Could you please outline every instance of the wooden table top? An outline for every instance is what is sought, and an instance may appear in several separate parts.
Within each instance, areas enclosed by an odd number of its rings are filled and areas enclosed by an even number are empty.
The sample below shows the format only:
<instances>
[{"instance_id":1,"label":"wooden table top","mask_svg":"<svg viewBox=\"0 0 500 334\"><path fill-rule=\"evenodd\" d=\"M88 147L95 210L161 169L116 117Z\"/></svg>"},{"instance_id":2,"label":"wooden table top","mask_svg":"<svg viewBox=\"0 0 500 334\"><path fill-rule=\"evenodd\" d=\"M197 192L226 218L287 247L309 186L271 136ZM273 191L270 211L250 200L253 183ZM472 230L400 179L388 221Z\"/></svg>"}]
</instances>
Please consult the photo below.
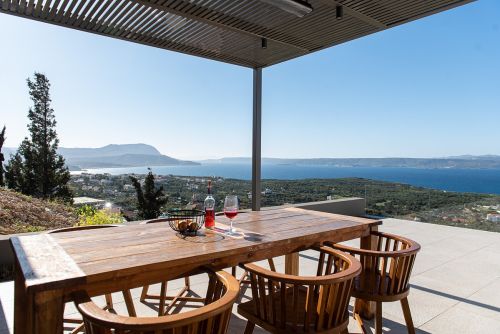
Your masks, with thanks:
<instances>
[{"instance_id":1,"label":"wooden table top","mask_svg":"<svg viewBox=\"0 0 500 334\"><path fill-rule=\"evenodd\" d=\"M116 289L125 284L140 286L147 277L152 281L173 278L203 265L211 265L217 268L224 268L242 262L256 261L274 256L287 254L327 240L337 242L368 235L371 226L379 225L382 221L326 213L295 208L282 208L255 212L242 213L235 218L234 226L245 233L241 238L228 237L218 233L206 232L204 236L183 238L174 232L167 223L159 223L143 225L132 225L116 228L89 230L52 234L43 234L12 237L11 242L24 277L27 290L41 291L55 289L69 289L74 287L116 283ZM224 217L217 217L217 222L227 224L228 220Z\"/></svg>"}]
</instances>

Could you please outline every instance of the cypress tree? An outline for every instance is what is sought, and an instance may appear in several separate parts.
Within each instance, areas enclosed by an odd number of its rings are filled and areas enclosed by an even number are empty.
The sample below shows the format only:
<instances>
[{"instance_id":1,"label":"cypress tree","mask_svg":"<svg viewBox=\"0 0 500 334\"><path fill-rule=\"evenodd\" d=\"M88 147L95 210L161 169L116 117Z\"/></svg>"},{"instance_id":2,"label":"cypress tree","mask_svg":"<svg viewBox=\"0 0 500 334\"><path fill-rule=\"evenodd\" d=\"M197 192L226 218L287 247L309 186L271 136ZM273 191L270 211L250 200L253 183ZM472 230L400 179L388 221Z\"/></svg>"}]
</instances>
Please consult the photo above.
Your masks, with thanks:
<instances>
[{"instance_id":1,"label":"cypress tree","mask_svg":"<svg viewBox=\"0 0 500 334\"><path fill-rule=\"evenodd\" d=\"M153 219L158 217L161 213L161 207L167 203L167 197L165 196L163 186L157 187L156 188L154 180L155 178L150 168L148 168L149 172L145 178L144 187L141 187L141 185L137 178L130 176L133 185L136 191L137 197L137 208L139 212L139 216L144 219Z\"/></svg>"},{"instance_id":2,"label":"cypress tree","mask_svg":"<svg viewBox=\"0 0 500 334\"><path fill-rule=\"evenodd\" d=\"M5 128L5 125L0 133L0 187L6 186L5 185L4 176L4 172L3 163L5 159L3 154L2 151L3 145L5 141L6 126Z\"/></svg>"},{"instance_id":3,"label":"cypress tree","mask_svg":"<svg viewBox=\"0 0 500 334\"><path fill-rule=\"evenodd\" d=\"M25 138L17 152L10 160L7 169L8 186L25 194L46 199L61 199L65 201L71 201L72 195L67 183L71 178L63 157L57 153L59 142L55 128L56 124L54 111L51 107L50 91L50 83L46 76L40 73L35 73L33 80L27 79L30 97L33 102L33 106L28 113L30 138Z\"/></svg>"}]
</instances>

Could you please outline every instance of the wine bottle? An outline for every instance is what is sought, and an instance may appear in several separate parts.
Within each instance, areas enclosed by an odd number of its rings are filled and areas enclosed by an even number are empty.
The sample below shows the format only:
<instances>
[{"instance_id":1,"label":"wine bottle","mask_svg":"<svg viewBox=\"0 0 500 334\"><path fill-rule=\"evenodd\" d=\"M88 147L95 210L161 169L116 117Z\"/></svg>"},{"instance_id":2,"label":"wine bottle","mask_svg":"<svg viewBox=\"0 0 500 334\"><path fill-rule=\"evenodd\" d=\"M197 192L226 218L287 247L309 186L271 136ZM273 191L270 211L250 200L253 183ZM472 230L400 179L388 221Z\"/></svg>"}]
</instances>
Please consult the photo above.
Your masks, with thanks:
<instances>
[{"instance_id":1,"label":"wine bottle","mask_svg":"<svg viewBox=\"0 0 500 334\"><path fill-rule=\"evenodd\" d=\"M211 190L211 182L209 179L208 184L207 196L204 202L205 218L205 228L210 228L208 229L214 228L215 224L215 199L212 195Z\"/></svg>"}]
</instances>

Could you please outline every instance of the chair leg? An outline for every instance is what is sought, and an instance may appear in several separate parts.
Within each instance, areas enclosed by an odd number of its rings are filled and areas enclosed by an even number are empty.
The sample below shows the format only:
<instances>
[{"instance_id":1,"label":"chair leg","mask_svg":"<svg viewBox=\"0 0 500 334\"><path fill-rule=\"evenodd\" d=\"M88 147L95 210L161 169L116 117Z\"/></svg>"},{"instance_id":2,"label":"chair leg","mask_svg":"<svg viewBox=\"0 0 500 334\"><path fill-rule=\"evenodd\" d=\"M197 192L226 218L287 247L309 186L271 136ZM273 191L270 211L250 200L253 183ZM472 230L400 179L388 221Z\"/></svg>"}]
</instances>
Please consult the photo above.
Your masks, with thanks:
<instances>
[{"instance_id":1,"label":"chair leg","mask_svg":"<svg viewBox=\"0 0 500 334\"><path fill-rule=\"evenodd\" d=\"M164 311L166 298L167 282L162 282L161 285L159 300L159 303L158 316L162 316L164 315Z\"/></svg>"},{"instance_id":2,"label":"chair leg","mask_svg":"<svg viewBox=\"0 0 500 334\"><path fill-rule=\"evenodd\" d=\"M246 326L245 329L244 334L252 334L254 330L255 326L255 324L249 321L248 321Z\"/></svg>"},{"instance_id":3,"label":"chair leg","mask_svg":"<svg viewBox=\"0 0 500 334\"><path fill-rule=\"evenodd\" d=\"M353 317L357 323L362 333L362 334L366 334L369 333L369 332L366 328L364 324L363 320L359 314L355 312L353 312ZM370 332L371 333L371 330Z\"/></svg>"},{"instance_id":4,"label":"chair leg","mask_svg":"<svg viewBox=\"0 0 500 334\"><path fill-rule=\"evenodd\" d=\"M110 294L105 294L106 305L106 309L112 311L113 309L113 304L112 295Z\"/></svg>"},{"instance_id":5,"label":"chair leg","mask_svg":"<svg viewBox=\"0 0 500 334\"><path fill-rule=\"evenodd\" d=\"M70 334L76 334L81 332L85 333L85 325L83 322L80 324L71 331Z\"/></svg>"},{"instance_id":6,"label":"chair leg","mask_svg":"<svg viewBox=\"0 0 500 334\"><path fill-rule=\"evenodd\" d=\"M268 261L269 266L271 271L276 272L276 269L275 264L273 258L269 258Z\"/></svg>"},{"instance_id":7,"label":"chair leg","mask_svg":"<svg viewBox=\"0 0 500 334\"><path fill-rule=\"evenodd\" d=\"M408 333L411 334L415 334L414 324L413 323L411 314L407 297L404 298L400 300L407 328Z\"/></svg>"},{"instance_id":8,"label":"chair leg","mask_svg":"<svg viewBox=\"0 0 500 334\"><path fill-rule=\"evenodd\" d=\"M382 302L376 302L376 310L375 329L375 333L378 334L382 334Z\"/></svg>"},{"instance_id":9,"label":"chair leg","mask_svg":"<svg viewBox=\"0 0 500 334\"><path fill-rule=\"evenodd\" d=\"M246 279L248 275L248 272L246 271L244 271L242 275L239 278L235 275L237 274L236 267L232 267L231 270L232 276L236 278L241 286L241 284L250 284L250 281Z\"/></svg>"},{"instance_id":10,"label":"chair leg","mask_svg":"<svg viewBox=\"0 0 500 334\"><path fill-rule=\"evenodd\" d=\"M123 291L124 300L127 308L128 313L130 317L135 317L137 316L134 305L132 296L130 290L129 291L128 289Z\"/></svg>"},{"instance_id":11,"label":"chair leg","mask_svg":"<svg viewBox=\"0 0 500 334\"><path fill-rule=\"evenodd\" d=\"M149 288L149 285L144 285L146 286L143 286L140 298L140 302L144 302L147 297L148 292Z\"/></svg>"},{"instance_id":12,"label":"chair leg","mask_svg":"<svg viewBox=\"0 0 500 334\"><path fill-rule=\"evenodd\" d=\"M147 299L157 300L159 301L158 308L158 315L161 316L167 314L171 308L173 308L178 301L195 302L205 302L205 298L190 296L188 292L192 291L190 285L190 276L184 277L185 284L182 288L177 294L173 295L167 295L167 288L168 282L161 282L161 290L159 294L153 295L149 294L149 285L143 286L141 294L140 300L143 304ZM167 301L171 301L168 304Z\"/></svg>"}]
</instances>

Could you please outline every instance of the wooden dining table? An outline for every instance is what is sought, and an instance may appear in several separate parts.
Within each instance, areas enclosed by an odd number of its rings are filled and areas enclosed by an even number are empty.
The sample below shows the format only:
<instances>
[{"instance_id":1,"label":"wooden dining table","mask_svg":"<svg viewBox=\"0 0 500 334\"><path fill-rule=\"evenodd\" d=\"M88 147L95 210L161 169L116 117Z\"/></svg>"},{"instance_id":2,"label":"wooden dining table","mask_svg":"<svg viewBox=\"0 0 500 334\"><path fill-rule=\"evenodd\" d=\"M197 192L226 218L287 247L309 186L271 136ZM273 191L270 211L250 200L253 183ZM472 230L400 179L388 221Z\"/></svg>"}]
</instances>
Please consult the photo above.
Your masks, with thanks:
<instances>
[{"instance_id":1,"label":"wooden dining table","mask_svg":"<svg viewBox=\"0 0 500 334\"><path fill-rule=\"evenodd\" d=\"M361 237L361 247L370 249L374 247L370 235L370 230L376 230L381 221L289 207L239 214L233 225L240 231L240 236L230 237L216 231L206 231L195 237L185 237L173 231L167 223L133 225L109 229L85 230L54 234L47 233L12 237L11 242L16 258L15 269L14 334L54 334L63 332L63 317L64 303L69 302L76 291L85 290L92 296L115 292L178 278L194 273L203 266L209 266L217 270L245 263L286 255L285 265L287 273L298 274L298 252L327 241L340 242ZM224 217L217 217L218 227L223 229L229 221ZM369 305L365 305L366 312L371 312Z\"/></svg>"}]
</instances>

